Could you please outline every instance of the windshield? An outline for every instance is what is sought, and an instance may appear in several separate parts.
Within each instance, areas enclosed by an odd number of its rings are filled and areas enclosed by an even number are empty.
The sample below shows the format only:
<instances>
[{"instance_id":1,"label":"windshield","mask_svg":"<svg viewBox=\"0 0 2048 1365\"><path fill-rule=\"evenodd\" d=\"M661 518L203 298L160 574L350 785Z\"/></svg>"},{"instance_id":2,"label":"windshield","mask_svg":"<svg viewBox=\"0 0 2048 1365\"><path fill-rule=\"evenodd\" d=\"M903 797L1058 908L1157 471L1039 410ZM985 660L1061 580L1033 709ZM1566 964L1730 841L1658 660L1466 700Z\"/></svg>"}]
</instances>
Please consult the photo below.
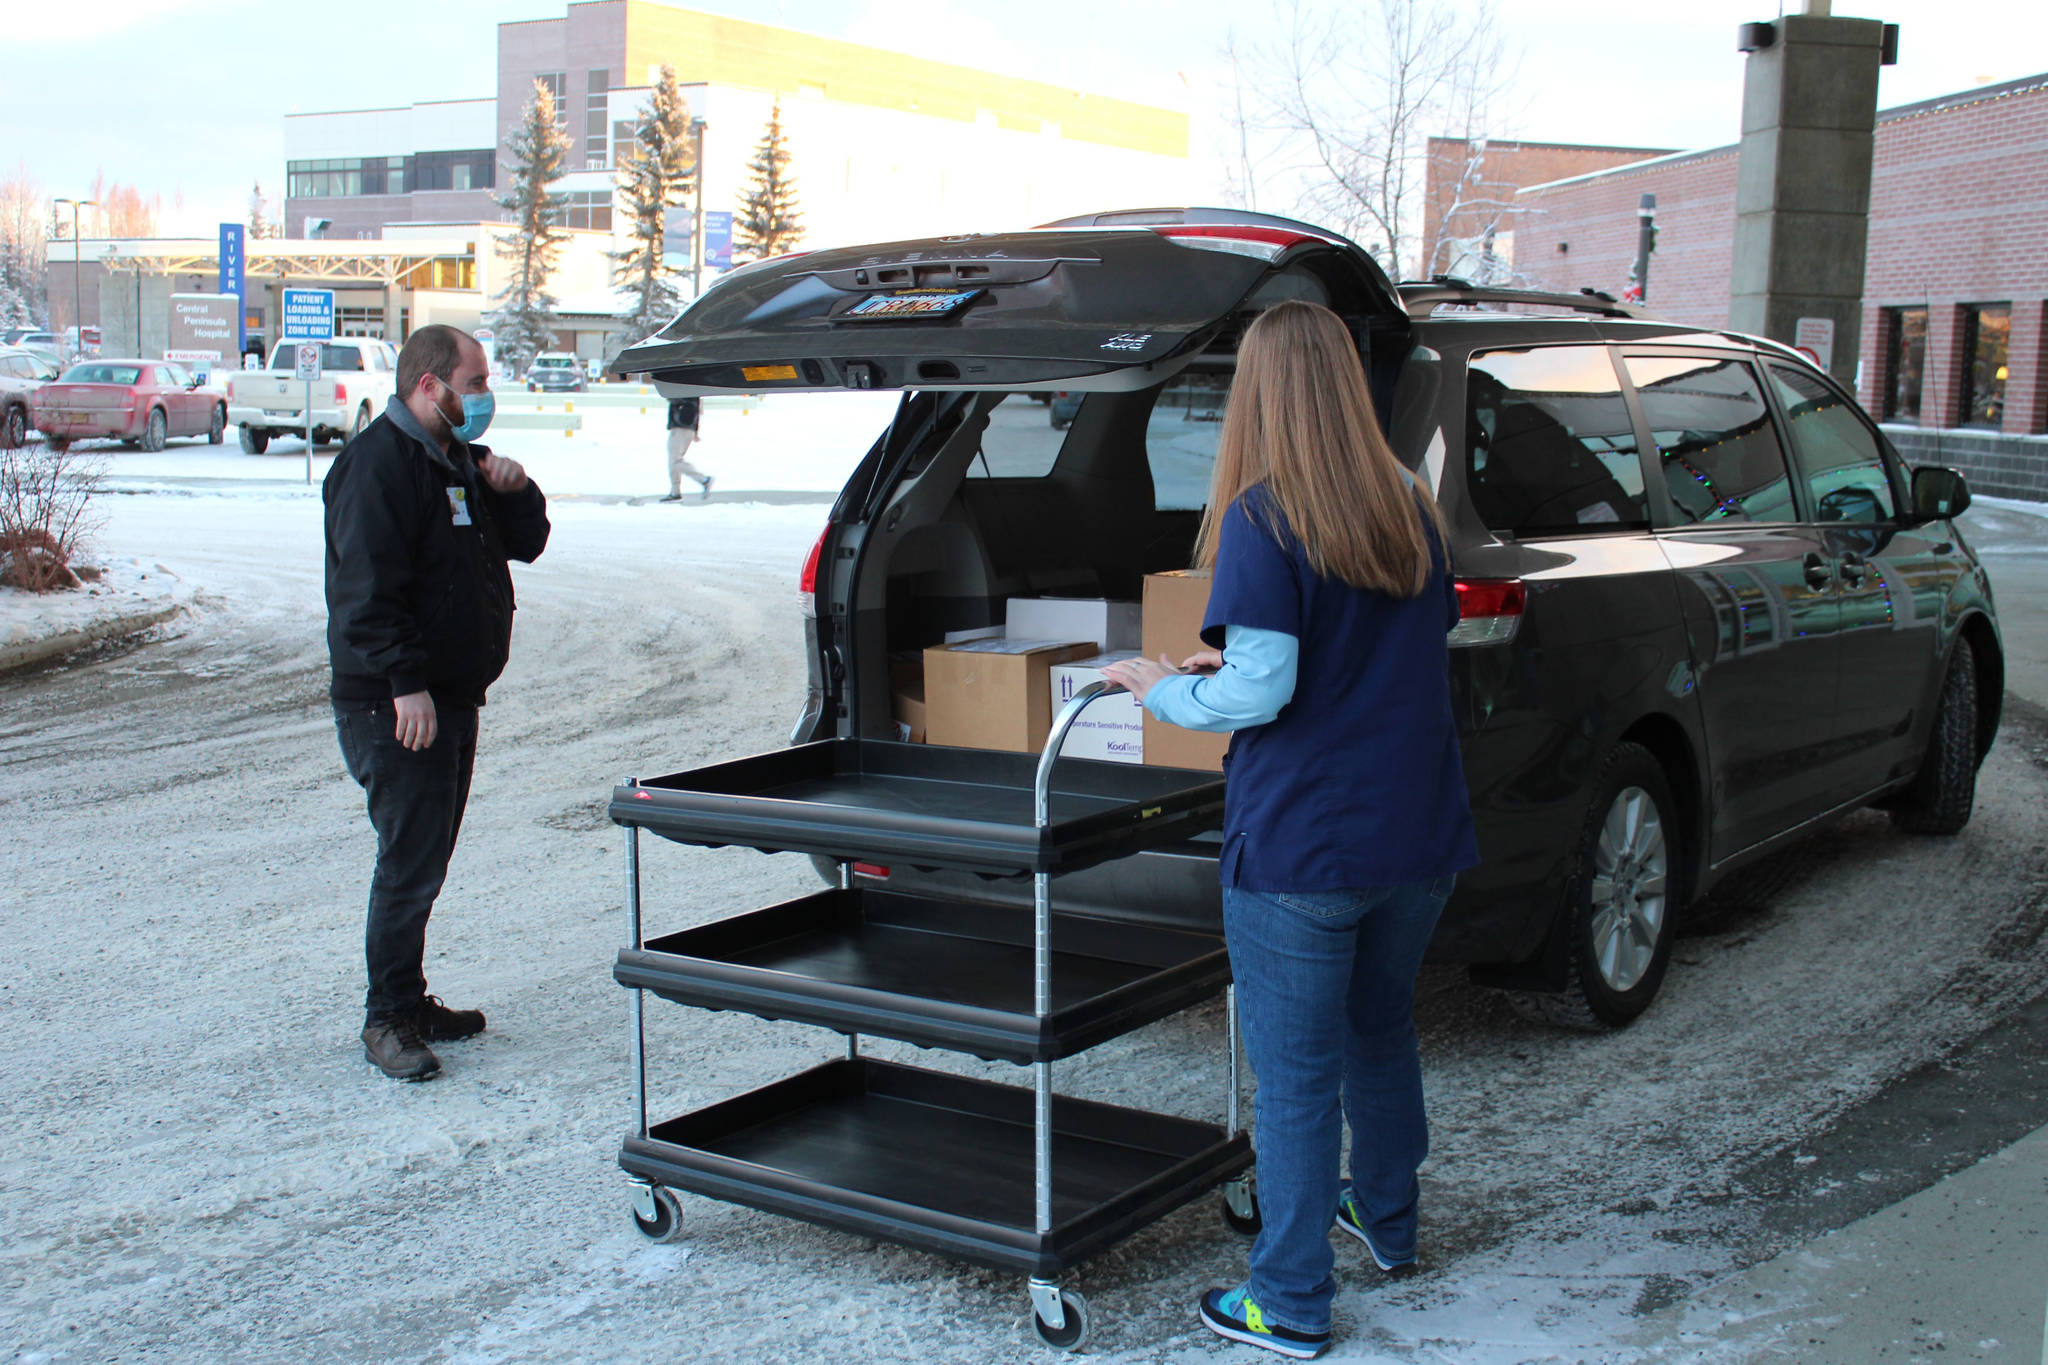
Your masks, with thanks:
<instances>
[{"instance_id":1,"label":"windshield","mask_svg":"<svg viewBox=\"0 0 2048 1365\"><path fill-rule=\"evenodd\" d=\"M139 381L140 367L131 365L88 364L75 366L63 375L63 383L133 385Z\"/></svg>"},{"instance_id":2,"label":"windshield","mask_svg":"<svg viewBox=\"0 0 2048 1365\"><path fill-rule=\"evenodd\" d=\"M363 369L362 352L353 347L328 345L323 345L321 367L323 371L359 371ZM273 370L290 372L296 369L296 343L284 342L279 345L273 355Z\"/></svg>"},{"instance_id":3,"label":"windshield","mask_svg":"<svg viewBox=\"0 0 2048 1365\"><path fill-rule=\"evenodd\" d=\"M566 368L573 367L574 363L573 359L565 356L559 357L542 356L537 358L533 364L535 369L550 368Z\"/></svg>"}]
</instances>

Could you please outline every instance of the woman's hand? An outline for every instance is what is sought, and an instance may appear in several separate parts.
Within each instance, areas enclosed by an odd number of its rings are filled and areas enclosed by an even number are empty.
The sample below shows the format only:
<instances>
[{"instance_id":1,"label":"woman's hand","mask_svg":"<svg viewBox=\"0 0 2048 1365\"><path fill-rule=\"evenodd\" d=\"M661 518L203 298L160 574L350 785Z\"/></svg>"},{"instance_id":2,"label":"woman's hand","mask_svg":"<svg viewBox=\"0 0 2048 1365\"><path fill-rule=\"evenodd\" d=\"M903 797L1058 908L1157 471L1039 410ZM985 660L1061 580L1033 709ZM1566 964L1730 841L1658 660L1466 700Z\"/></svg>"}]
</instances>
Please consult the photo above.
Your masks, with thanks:
<instances>
[{"instance_id":1,"label":"woman's hand","mask_svg":"<svg viewBox=\"0 0 2048 1365\"><path fill-rule=\"evenodd\" d=\"M1180 673L1163 653L1156 662L1140 657L1111 664L1101 669L1104 678L1125 688L1142 704L1149 691L1163 679Z\"/></svg>"},{"instance_id":2,"label":"woman's hand","mask_svg":"<svg viewBox=\"0 0 2048 1365\"><path fill-rule=\"evenodd\" d=\"M1211 673L1220 670L1224 665L1224 656L1221 650L1204 650L1191 655L1181 662L1179 671L1184 673L1193 672Z\"/></svg>"}]
</instances>

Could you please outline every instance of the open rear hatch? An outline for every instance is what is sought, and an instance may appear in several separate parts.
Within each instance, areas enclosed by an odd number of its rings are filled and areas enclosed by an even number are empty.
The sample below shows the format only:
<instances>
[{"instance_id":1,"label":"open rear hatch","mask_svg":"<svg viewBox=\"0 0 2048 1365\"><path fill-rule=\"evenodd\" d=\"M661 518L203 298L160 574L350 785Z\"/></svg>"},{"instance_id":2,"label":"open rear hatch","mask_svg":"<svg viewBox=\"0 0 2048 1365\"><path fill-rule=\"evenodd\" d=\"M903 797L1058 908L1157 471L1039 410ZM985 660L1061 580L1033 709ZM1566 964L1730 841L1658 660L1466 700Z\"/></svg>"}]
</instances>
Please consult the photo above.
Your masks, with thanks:
<instances>
[{"instance_id":1,"label":"open rear hatch","mask_svg":"<svg viewBox=\"0 0 2048 1365\"><path fill-rule=\"evenodd\" d=\"M1357 246L1305 224L1228 211L1162 210L1009 233L918 240L778 257L733 271L658 334L623 351L611 367L616 374L650 374L668 394L839 389L1007 389L1130 390L1161 382L1171 361L1199 350L1271 275L1301 264L1320 277L1332 304L1353 317L1406 322L1400 303L1378 267Z\"/></svg>"}]
</instances>

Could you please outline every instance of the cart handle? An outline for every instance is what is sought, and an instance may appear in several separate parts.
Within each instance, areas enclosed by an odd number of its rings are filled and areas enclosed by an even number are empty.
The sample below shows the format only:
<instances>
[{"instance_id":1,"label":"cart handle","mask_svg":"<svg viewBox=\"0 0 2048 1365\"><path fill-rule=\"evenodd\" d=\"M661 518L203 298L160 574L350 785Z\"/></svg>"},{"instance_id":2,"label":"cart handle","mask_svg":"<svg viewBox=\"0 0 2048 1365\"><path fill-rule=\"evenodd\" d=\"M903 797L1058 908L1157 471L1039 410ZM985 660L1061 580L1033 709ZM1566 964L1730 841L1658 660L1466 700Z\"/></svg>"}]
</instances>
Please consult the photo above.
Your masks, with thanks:
<instances>
[{"instance_id":1,"label":"cart handle","mask_svg":"<svg viewBox=\"0 0 2048 1365\"><path fill-rule=\"evenodd\" d=\"M1091 703L1105 696L1126 691L1121 685L1106 681L1098 681L1085 685L1067 702L1053 722L1037 767L1034 786L1034 816L1036 828L1043 830L1050 826L1050 784L1053 768L1067 735L1083 710Z\"/></svg>"}]
</instances>

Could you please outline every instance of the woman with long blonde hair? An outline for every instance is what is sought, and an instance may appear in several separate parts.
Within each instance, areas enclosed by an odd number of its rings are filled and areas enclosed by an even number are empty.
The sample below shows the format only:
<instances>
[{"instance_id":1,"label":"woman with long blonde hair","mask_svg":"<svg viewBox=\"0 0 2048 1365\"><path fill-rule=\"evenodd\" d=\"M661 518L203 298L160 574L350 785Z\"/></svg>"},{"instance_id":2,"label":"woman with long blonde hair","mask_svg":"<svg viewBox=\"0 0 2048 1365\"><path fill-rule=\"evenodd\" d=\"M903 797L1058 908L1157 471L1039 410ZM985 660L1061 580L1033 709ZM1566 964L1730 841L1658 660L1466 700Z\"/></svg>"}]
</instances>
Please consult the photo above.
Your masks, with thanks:
<instances>
[{"instance_id":1,"label":"woman with long blonde hair","mask_svg":"<svg viewBox=\"0 0 2048 1365\"><path fill-rule=\"evenodd\" d=\"M1449 691L1446 635L1458 618L1443 519L1428 491L1400 465L1379 426L1353 338L1328 308L1291 300L1262 313L1242 338L1196 559L1214 575L1202 636L1211 649L1182 662L1134 660L1105 669L1160 719L1191 728L1232 731L1220 864L1225 928L1248 1054L1259 1082L1254 1111L1261 1226L1245 1283L1203 1295L1199 1317L1217 1334L1304 1359L1327 1347L1334 1294L1332 1224L1361 1241L1380 1271L1398 1275L1416 1263L1420 1163L1428 1151L1419 1055L1412 1017L1416 972L1457 873L1478 862ZM1345 1121L1353 1134L1348 1180L1339 1167Z\"/></svg>"}]
</instances>

